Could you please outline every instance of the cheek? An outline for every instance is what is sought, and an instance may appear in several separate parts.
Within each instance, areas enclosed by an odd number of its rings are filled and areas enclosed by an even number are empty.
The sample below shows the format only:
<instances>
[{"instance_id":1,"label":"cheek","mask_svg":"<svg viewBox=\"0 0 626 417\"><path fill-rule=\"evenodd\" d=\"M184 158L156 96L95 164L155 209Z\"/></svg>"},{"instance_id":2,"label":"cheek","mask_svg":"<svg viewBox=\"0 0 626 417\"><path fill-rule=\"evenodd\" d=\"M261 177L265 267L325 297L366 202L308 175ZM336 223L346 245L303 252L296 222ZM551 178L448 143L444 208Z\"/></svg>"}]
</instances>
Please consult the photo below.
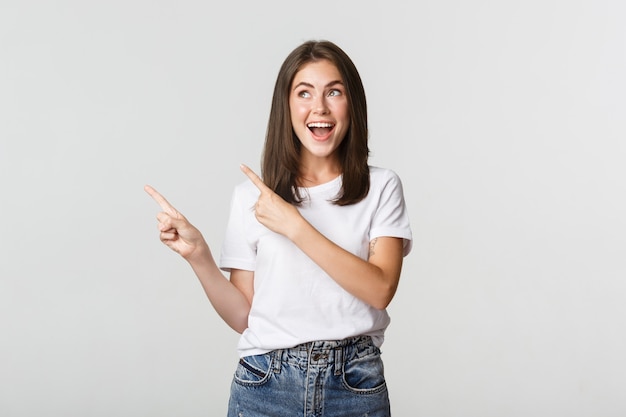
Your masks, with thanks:
<instances>
[{"instance_id":1,"label":"cheek","mask_svg":"<svg viewBox=\"0 0 626 417\"><path fill-rule=\"evenodd\" d=\"M299 106L294 104L290 104L290 108L291 120L293 121L300 120L305 116L305 112L303 106Z\"/></svg>"},{"instance_id":2,"label":"cheek","mask_svg":"<svg viewBox=\"0 0 626 417\"><path fill-rule=\"evenodd\" d=\"M349 115L348 106L346 102L345 101L343 102L337 103L332 110L336 117L340 118L345 121L349 121Z\"/></svg>"},{"instance_id":3,"label":"cheek","mask_svg":"<svg viewBox=\"0 0 626 417\"><path fill-rule=\"evenodd\" d=\"M337 119L340 120L342 127L343 130L347 130L349 128L350 124L350 115L346 112L339 115L337 115Z\"/></svg>"}]
</instances>

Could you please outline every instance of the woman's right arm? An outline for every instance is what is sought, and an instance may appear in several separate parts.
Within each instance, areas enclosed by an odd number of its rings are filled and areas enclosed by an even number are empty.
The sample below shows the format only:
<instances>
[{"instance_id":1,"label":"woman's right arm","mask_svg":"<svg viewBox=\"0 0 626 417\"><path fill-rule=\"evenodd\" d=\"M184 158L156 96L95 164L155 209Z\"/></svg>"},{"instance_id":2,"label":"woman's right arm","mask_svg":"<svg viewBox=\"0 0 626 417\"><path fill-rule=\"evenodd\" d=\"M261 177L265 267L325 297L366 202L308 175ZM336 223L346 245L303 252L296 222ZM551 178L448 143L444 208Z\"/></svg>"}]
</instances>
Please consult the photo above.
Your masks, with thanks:
<instances>
[{"instance_id":1,"label":"woman's right arm","mask_svg":"<svg viewBox=\"0 0 626 417\"><path fill-rule=\"evenodd\" d=\"M213 307L220 316L231 328L240 333L246 329L252 296L252 286L253 272L249 271L235 270L231 271L231 280L226 279L215 262L209 247L201 233L157 191L150 186L146 186L145 191L159 204L163 211L157 215L158 225L161 241L188 261L198 278Z\"/></svg>"}]
</instances>

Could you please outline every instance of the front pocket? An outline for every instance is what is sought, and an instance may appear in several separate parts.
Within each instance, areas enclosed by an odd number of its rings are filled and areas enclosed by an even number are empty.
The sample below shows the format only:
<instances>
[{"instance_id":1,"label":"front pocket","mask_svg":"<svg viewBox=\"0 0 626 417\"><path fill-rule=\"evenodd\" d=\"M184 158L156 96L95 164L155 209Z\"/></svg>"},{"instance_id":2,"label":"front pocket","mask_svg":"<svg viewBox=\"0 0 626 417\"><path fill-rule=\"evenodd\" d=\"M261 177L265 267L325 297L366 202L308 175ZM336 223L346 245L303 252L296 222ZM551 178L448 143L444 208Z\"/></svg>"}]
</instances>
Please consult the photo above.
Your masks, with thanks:
<instances>
[{"instance_id":1,"label":"front pocket","mask_svg":"<svg viewBox=\"0 0 626 417\"><path fill-rule=\"evenodd\" d=\"M239 364L241 365L249 371L256 375L260 378L264 378L266 374L252 366L248 364L245 360L241 359L240 358Z\"/></svg>"},{"instance_id":2,"label":"front pocket","mask_svg":"<svg viewBox=\"0 0 626 417\"><path fill-rule=\"evenodd\" d=\"M376 348L376 352L370 354L366 356L353 358L344 364L343 381L346 388L356 393L363 394L377 393L386 389L386 384L384 376L384 369L382 360L379 353Z\"/></svg>"},{"instance_id":3,"label":"front pocket","mask_svg":"<svg viewBox=\"0 0 626 417\"><path fill-rule=\"evenodd\" d=\"M269 354L263 354L259 355L256 355L244 357L240 359L235 373L235 381L243 385L260 385L264 383L268 380L271 373L272 365L272 356Z\"/></svg>"}]
</instances>

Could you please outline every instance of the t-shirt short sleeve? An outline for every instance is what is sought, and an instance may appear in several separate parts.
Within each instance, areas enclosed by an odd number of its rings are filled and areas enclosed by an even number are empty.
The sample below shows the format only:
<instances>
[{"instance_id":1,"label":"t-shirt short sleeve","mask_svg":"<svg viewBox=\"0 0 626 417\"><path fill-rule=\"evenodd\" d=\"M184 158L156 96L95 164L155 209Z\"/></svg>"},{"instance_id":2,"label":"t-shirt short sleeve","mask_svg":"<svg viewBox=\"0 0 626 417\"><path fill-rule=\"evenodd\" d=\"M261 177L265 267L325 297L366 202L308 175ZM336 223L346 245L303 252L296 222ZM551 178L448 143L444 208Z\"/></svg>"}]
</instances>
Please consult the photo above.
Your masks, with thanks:
<instances>
[{"instance_id":1,"label":"t-shirt short sleeve","mask_svg":"<svg viewBox=\"0 0 626 417\"><path fill-rule=\"evenodd\" d=\"M256 251L255 244L248 239L249 233L245 232L250 226L251 221L256 221L252 209L257 197L252 189L246 183L236 186L231 199L230 211L224 240L221 249L219 267L223 270L228 272L232 269L239 269L251 271L255 271L256 261Z\"/></svg>"},{"instance_id":2,"label":"t-shirt short sleeve","mask_svg":"<svg viewBox=\"0 0 626 417\"><path fill-rule=\"evenodd\" d=\"M376 211L372 220L372 225L370 231L370 239L385 236L403 238L404 243L403 256L408 255L412 248L412 234L409 219L408 212L404 198L402 182L397 174L390 170L385 170L383 178L381 178L380 200Z\"/></svg>"}]
</instances>

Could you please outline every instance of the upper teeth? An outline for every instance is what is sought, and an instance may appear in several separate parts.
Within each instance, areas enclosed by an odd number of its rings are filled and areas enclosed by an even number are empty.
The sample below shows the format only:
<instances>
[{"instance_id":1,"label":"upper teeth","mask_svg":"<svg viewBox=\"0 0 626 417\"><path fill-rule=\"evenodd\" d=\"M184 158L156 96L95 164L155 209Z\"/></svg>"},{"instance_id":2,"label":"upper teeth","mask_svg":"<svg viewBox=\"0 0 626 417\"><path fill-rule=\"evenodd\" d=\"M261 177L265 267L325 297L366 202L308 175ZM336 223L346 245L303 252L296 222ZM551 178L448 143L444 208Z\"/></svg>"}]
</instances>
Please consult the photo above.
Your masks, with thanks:
<instances>
[{"instance_id":1,"label":"upper teeth","mask_svg":"<svg viewBox=\"0 0 626 417\"><path fill-rule=\"evenodd\" d=\"M331 128L333 125L330 123L317 122L313 123L309 123L308 126L308 127L313 128Z\"/></svg>"}]
</instances>

